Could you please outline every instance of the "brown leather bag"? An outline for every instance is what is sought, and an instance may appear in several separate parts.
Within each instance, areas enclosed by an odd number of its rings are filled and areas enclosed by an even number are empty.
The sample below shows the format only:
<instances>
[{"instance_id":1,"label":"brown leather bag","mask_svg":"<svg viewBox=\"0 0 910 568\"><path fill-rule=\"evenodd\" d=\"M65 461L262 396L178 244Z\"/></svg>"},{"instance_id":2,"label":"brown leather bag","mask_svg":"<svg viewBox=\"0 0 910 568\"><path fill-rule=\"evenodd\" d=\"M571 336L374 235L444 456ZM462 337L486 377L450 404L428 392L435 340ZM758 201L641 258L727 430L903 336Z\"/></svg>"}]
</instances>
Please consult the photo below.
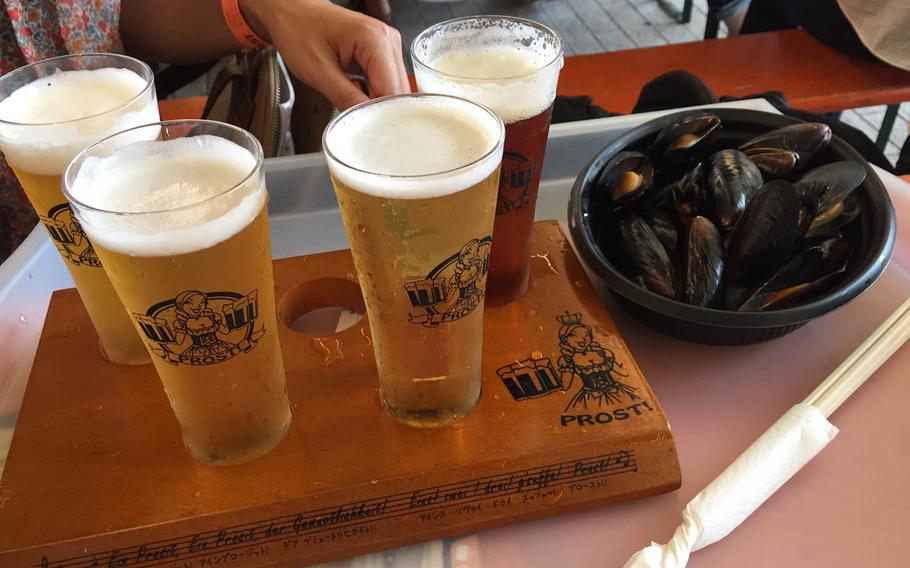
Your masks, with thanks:
<instances>
[{"instance_id":1,"label":"brown leather bag","mask_svg":"<svg viewBox=\"0 0 910 568\"><path fill-rule=\"evenodd\" d=\"M248 130L261 142L265 158L294 154L294 144L291 132L291 115L295 101L295 91L288 73L277 51L273 48L254 51L246 51L232 57L217 75L210 90L203 113L204 118L226 122Z\"/></svg>"},{"instance_id":2,"label":"brown leather bag","mask_svg":"<svg viewBox=\"0 0 910 568\"><path fill-rule=\"evenodd\" d=\"M273 47L258 51L249 51L232 57L216 77L209 94L203 116L245 128L259 139L263 147L265 157L283 156L298 153L320 152L322 132L338 111L322 94L289 74L280 56ZM365 93L369 92L365 78L361 75L349 74L350 78Z\"/></svg>"}]
</instances>

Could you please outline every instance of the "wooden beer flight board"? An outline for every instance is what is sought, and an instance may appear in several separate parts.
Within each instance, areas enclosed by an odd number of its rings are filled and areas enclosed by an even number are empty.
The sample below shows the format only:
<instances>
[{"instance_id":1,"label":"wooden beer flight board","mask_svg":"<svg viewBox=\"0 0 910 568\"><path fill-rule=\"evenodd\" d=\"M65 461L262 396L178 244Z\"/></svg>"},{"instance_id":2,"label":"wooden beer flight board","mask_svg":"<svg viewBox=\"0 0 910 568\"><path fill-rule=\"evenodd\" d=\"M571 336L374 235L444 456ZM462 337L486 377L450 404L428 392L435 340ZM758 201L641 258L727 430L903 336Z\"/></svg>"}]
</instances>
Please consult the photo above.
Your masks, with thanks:
<instances>
[{"instance_id":1,"label":"wooden beer flight board","mask_svg":"<svg viewBox=\"0 0 910 568\"><path fill-rule=\"evenodd\" d=\"M535 224L531 289L523 300L485 310L482 399L477 409L456 426L435 430L414 429L396 422L381 409L367 318L331 337L309 337L282 324L320 305L363 306L348 250L275 261L281 340L295 420L286 439L270 454L249 464L225 468L196 463L183 448L180 433L153 366L127 367L108 364L98 355L97 338L74 289L54 293L0 488L0 566L189 568L213 566L297 565L322 561L670 491L680 486L680 470L667 419L555 221Z\"/></svg>"}]
</instances>

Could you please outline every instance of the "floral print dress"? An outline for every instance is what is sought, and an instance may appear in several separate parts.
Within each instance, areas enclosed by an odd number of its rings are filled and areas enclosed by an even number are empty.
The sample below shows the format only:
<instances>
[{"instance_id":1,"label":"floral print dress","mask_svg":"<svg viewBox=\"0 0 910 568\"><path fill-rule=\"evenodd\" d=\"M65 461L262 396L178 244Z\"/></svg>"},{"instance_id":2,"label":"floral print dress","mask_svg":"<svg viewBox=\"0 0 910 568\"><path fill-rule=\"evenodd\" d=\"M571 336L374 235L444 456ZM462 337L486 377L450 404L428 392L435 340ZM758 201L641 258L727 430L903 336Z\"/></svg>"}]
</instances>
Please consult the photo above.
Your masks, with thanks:
<instances>
[{"instance_id":1,"label":"floral print dress","mask_svg":"<svg viewBox=\"0 0 910 568\"><path fill-rule=\"evenodd\" d=\"M0 75L4 75L26 64L61 55L89 52L123 52L119 31L120 0L0 0ZM37 219L18 182L4 160L0 156L0 262L4 261L36 224Z\"/></svg>"}]
</instances>

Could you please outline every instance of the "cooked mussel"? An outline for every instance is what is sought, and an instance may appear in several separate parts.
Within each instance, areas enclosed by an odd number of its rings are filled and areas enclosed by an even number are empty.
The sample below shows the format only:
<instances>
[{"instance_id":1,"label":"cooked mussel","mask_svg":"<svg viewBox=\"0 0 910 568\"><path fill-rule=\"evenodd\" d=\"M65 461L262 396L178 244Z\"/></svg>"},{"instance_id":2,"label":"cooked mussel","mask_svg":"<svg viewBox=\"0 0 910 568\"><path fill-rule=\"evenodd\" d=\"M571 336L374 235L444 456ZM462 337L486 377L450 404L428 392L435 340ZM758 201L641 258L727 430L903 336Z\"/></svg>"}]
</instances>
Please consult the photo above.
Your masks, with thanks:
<instances>
[{"instance_id":1,"label":"cooked mussel","mask_svg":"<svg viewBox=\"0 0 910 568\"><path fill-rule=\"evenodd\" d=\"M844 280L851 252L862 237L859 224L866 200L859 190L866 177L866 166L846 161L814 167L828 161L831 129L822 123L802 123L770 131L745 142L736 136L737 123L722 137L720 120L710 112L694 111L670 119L647 147L639 139L633 149L614 155L599 174L591 194L597 213L598 244L612 265L638 287L698 307L752 311L781 309L812 301L838 286Z\"/></svg>"},{"instance_id":2,"label":"cooked mussel","mask_svg":"<svg viewBox=\"0 0 910 568\"><path fill-rule=\"evenodd\" d=\"M725 259L728 281L737 285L751 285L770 274L788 254L801 232L801 220L802 201L800 195L792 184L784 180L771 180L762 185L750 201L735 226L728 241Z\"/></svg>"},{"instance_id":3,"label":"cooked mussel","mask_svg":"<svg viewBox=\"0 0 910 568\"><path fill-rule=\"evenodd\" d=\"M753 148L744 152L758 168L764 179L768 179L784 177L796 170L799 163L799 155L795 152L789 150L776 148Z\"/></svg>"},{"instance_id":4,"label":"cooked mussel","mask_svg":"<svg viewBox=\"0 0 910 568\"><path fill-rule=\"evenodd\" d=\"M704 209L705 193L702 181L702 166L700 162L668 187L679 222L682 227L687 227L696 216Z\"/></svg>"},{"instance_id":5,"label":"cooked mussel","mask_svg":"<svg viewBox=\"0 0 910 568\"><path fill-rule=\"evenodd\" d=\"M681 251L682 257L680 278L681 282L680 299L689 304L704 307L712 304L721 285L724 267L723 260L724 251L720 232L710 220L701 216L696 216L688 227Z\"/></svg>"},{"instance_id":6,"label":"cooked mussel","mask_svg":"<svg viewBox=\"0 0 910 568\"><path fill-rule=\"evenodd\" d=\"M676 299L677 294L675 270L669 256L661 243L648 224L639 216L632 214L628 214L620 220L620 234L627 254L636 273L629 276L634 280L640 279L648 290L671 299Z\"/></svg>"},{"instance_id":7,"label":"cooked mussel","mask_svg":"<svg viewBox=\"0 0 910 568\"><path fill-rule=\"evenodd\" d=\"M850 254L850 245L842 238L830 238L803 249L789 260L764 283L747 292L733 308L742 311L761 311L792 306L829 287L842 277Z\"/></svg>"},{"instance_id":8,"label":"cooked mussel","mask_svg":"<svg viewBox=\"0 0 910 568\"><path fill-rule=\"evenodd\" d=\"M642 198L652 186L654 175L654 169L648 157L640 152L625 151L618 153L606 163L601 172L596 183L596 199L602 200L608 211L617 211L621 210Z\"/></svg>"},{"instance_id":9,"label":"cooked mussel","mask_svg":"<svg viewBox=\"0 0 910 568\"><path fill-rule=\"evenodd\" d=\"M755 137L741 145L739 149L748 154L755 152L759 149L776 149L787 150L798 154L798 164L805 164L817 152L825 148L830 142L832 135L830 127L822 123L800 123L779 128Z\"/></svg>"},{"instance_id":10,"label":"cooked mussel","mask_svg":"<svg viewBox=\"0 0 910 568\"><path fill-rule=\"evenodd\" d=\"M747 203L762 184L762 176L758 168L743 152L733 149L726 149L713 154L704 162L705 172L706 205L708 213L719 228L725 231L730 231L746 207Z\"/></svg>"},{"instance_id":11,"label":"cooked mussel","mask_svg":"<svg viewBox=\"0 0 910 568\"><path fill-rule=\"evenodd\" d=\"M650 153L655 160L671 165L676 165L699 159L707 154L720 129L721 123L718 117L710 113L702 111L693 111L676 117L659 132L650 149Z\"/></svg>"},{"instance_id":12,"label":"cooked mussel","mask_svg":"<svg viewBox=\"0 0 910 568\"><path fill-rule=\"evenodd\" d=\"M819 214L823 214L844 201L849 194L862 184L866 176L866 170L861 164L850 161L838 161L818 167L804 174L795 184L797 190L803 194L815 198L818 202L818 208Z\"/></svg>"},{"instance_id":13,"label":"cooked mussel","mask_svg":"<svg viewBox=\"0 0 910 568\"><path fill-rule=\"evenodd\" d=\"M651 209L642 213L643 218L651 228L655 235L670 255L676 251L678 238L679 238L676 224L671 215L662 209Z\"/></svg>"},{"instance_id":14,"label":"cooked mussel","mask_svg":"<svg viewBox=\"0 0 910 568\"><path fill-rule=\"evenodd\" d=\"M808 238L834 234L853 221L858 218L862 211L862 207L859 199L854 195L850 195L847 199L834 205L824 212L820 212L814 216L808 229L805 235Z\"/></svg>"}]
</instances>

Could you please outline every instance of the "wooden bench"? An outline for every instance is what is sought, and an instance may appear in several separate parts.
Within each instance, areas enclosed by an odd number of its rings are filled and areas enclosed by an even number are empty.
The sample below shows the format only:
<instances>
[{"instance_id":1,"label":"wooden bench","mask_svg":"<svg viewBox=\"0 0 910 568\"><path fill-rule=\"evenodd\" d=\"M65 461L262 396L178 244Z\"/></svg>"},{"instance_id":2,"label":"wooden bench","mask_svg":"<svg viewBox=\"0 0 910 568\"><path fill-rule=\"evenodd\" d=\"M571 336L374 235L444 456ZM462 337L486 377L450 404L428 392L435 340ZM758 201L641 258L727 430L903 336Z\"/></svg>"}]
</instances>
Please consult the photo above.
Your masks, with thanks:
<instances>
[{"instance_id":1,"label":"wooden bench","mask_svg":"<svg viewBox=\"0 0 910 568\"><path fill-rule=\"evenodd\" d=\"M785 30L744 36L605 53L568 57L560 76L558 93L564 95L589 95L597 105L614 112L631 113L642 86L650 80L667 71L683 69L698 75L717 95L739 97L770 90L781 91L792 107L821 113L874 105L889 105L878 140L880 146L886 141L896 116L899 103L910 100L910 73L879 62L871 62L850 57L824 45L803 30Z\"/></svg>"},{"instance_id":2,"label":"wooden bench","mask_svg":"<svg viewBox=\"0 0 910 568\"><path fill-rule=\"evenodd\" d=\"M698 75L719 96L725 95L739 97L770 90L781 90L793 107L816 112L828 112L874 105L889 105L879 137L880 148L886 142L901 102L910 100L910 73L884 64L852 58L826 46L802 30L782 31L655 47L567 57L561 74L557 91L562 95L589 95L597 105L614 112L631 113L642 86L660 74L676 69L685 69ZM200 116L204 98L161 102L162 117L187 118Z\"/></svg>"},{"instance_id":3,"label":"wooden bench","mask_svg":"<svg viewBox=\"0 0 910 568\"><path fill-rule=\"evenodd\" d=\"M193 97L161 100L158 103L161 120L192 119L201 117L206 101L206 96Z\"/></svg>"}]
</instances>

